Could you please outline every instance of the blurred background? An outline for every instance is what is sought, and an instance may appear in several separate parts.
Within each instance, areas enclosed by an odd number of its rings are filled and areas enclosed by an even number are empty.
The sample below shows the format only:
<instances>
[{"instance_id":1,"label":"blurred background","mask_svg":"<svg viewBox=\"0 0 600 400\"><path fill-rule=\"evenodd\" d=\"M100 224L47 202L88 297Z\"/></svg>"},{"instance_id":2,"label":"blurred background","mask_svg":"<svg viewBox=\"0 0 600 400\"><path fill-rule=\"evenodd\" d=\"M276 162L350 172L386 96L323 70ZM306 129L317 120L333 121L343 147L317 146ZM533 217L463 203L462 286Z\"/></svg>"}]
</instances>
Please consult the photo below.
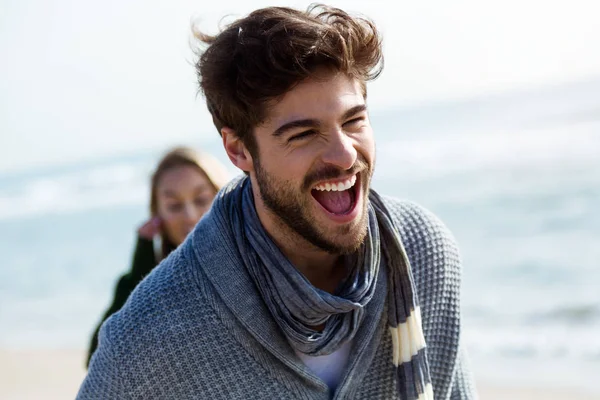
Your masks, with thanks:
<instances>
[{"instance_id":1,"label":"blurred background","mask_svg":"<svg viewBox=\"0 0 600 400\"><path fill-rule=\"evenodd\" d=\"M442 218L458 239L464 262L463 301L463 334L483 398L600 398L595 380L600 376L600 158L600 7L594 0L548 1L527 0L479 1L475 0L396 2L346 0L327 3L372 17L383 33L386 63L383 75L369 86L369 104L379 152L374 187L385 193L421 203ZM191 18L199 18L202 29L216 33L222 16L231 15L225 22L267 5L284 5L305 8L308 2L152 0L110 0L99 2L64 0L0 0L0 398L73 398L84 373L84 359L90 336L111 298L117 277L128 270L137 226L148 217L149 176L160 155L171 145L186 144L204 149L229 165L197 85L189 43Z\"/></svg>"}]
</instances>

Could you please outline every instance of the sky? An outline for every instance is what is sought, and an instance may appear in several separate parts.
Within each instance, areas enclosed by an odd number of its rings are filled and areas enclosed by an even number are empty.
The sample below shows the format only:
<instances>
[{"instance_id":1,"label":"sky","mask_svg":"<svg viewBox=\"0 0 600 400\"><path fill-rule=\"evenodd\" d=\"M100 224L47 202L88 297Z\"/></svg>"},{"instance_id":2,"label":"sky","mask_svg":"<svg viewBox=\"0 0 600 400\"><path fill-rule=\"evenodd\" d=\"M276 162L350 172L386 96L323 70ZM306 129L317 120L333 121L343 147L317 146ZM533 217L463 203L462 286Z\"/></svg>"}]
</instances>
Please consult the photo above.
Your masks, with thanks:
<instances>
[{"instance_id":1,"label":"sky","mask_svg":"<svg viewBox=\"0 0 600 400\"><path fill-rule=\"evenodd\" d=\"M101 2L85 0L0 0L0 173L164 147L173 144L219 140L202 98L198 95L193 56L189 45L191 20L196 19L205 31L216 33L222 16L231 15L230 20L264 6L281 5L305 8L310 2L286 1L278 2L223 0L214 2L183 0L106 0ZM346 0L327 3L372 18L383 34L386 65L382 76L369 86L369 105L372 111L481 96L523 88L575 81L600 75L600 25L597 18L600 8L595 0L546 1L530 0L472 0L400 2Z\"/></svg>"}]
</instances>

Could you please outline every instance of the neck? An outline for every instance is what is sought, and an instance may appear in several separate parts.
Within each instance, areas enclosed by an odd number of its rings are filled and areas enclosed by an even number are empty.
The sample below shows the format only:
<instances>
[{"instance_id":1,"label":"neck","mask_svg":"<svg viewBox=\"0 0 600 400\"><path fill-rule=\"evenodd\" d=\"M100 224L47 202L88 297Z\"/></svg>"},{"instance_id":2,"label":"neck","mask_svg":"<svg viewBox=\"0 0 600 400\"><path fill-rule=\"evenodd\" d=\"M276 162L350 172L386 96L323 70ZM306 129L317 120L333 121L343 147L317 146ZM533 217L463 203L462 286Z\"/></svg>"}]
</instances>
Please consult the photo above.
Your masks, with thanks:
<instances>
[{"instance_id":1,"label":"neck","mask_svg":"<svg viewBox=\"0 0 600 400\"><path fill-rule=\"evenodd\" d=\"M260 194L253 193L257 215L263 227L282 252L299 272L303 274L312 285L329 293L333 293L346 274L343 262L343 257L337 254L331 254L315 246L289 227L276 215L263 204Z\"/></svg>"}]
</instances>

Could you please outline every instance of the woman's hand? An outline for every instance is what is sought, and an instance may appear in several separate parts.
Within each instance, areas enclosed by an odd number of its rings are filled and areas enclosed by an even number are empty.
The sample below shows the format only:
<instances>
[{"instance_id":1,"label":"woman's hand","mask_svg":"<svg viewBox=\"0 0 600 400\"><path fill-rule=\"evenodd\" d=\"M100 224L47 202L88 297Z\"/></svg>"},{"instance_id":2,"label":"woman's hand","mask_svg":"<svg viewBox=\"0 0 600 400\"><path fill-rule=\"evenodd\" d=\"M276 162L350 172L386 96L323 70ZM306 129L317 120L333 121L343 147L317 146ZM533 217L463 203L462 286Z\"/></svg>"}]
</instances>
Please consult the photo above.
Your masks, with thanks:
<instances>
[{"instance_id":1,"label":"woman's hand","mask_svg":"<svg viewBox=\"0 0 600 400\"><path fill-rule=\"evenodd\" d=\"M161 221L159 217L152 217L142 225L138 229L138 235L143 238L151 241L153 237L161 232Z\"/></svg>"}]
</instances>

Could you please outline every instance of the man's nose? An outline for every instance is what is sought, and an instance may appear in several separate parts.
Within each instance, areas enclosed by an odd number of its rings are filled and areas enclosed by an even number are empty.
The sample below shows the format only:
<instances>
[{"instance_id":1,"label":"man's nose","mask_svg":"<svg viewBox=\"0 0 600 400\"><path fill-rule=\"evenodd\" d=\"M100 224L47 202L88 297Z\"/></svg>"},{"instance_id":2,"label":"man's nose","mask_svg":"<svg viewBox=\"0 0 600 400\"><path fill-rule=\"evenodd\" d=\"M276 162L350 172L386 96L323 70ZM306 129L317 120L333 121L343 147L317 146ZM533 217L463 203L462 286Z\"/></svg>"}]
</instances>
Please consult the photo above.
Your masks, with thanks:
<instances>
[{"instance_id":1,"label":"man's nose","mask_svg":"<svg viewBox=\"0 0 600 400\"><path fill-rule=\"evenodd\" d=\"M348 170L354 165L357 159L357 152L355 146L355 141L340 129L337 129L332 132L329 139L326 144L327 148L322 156L323 161L328 164L333 165L343 170Z\"/></svg>"}]
</instances>

